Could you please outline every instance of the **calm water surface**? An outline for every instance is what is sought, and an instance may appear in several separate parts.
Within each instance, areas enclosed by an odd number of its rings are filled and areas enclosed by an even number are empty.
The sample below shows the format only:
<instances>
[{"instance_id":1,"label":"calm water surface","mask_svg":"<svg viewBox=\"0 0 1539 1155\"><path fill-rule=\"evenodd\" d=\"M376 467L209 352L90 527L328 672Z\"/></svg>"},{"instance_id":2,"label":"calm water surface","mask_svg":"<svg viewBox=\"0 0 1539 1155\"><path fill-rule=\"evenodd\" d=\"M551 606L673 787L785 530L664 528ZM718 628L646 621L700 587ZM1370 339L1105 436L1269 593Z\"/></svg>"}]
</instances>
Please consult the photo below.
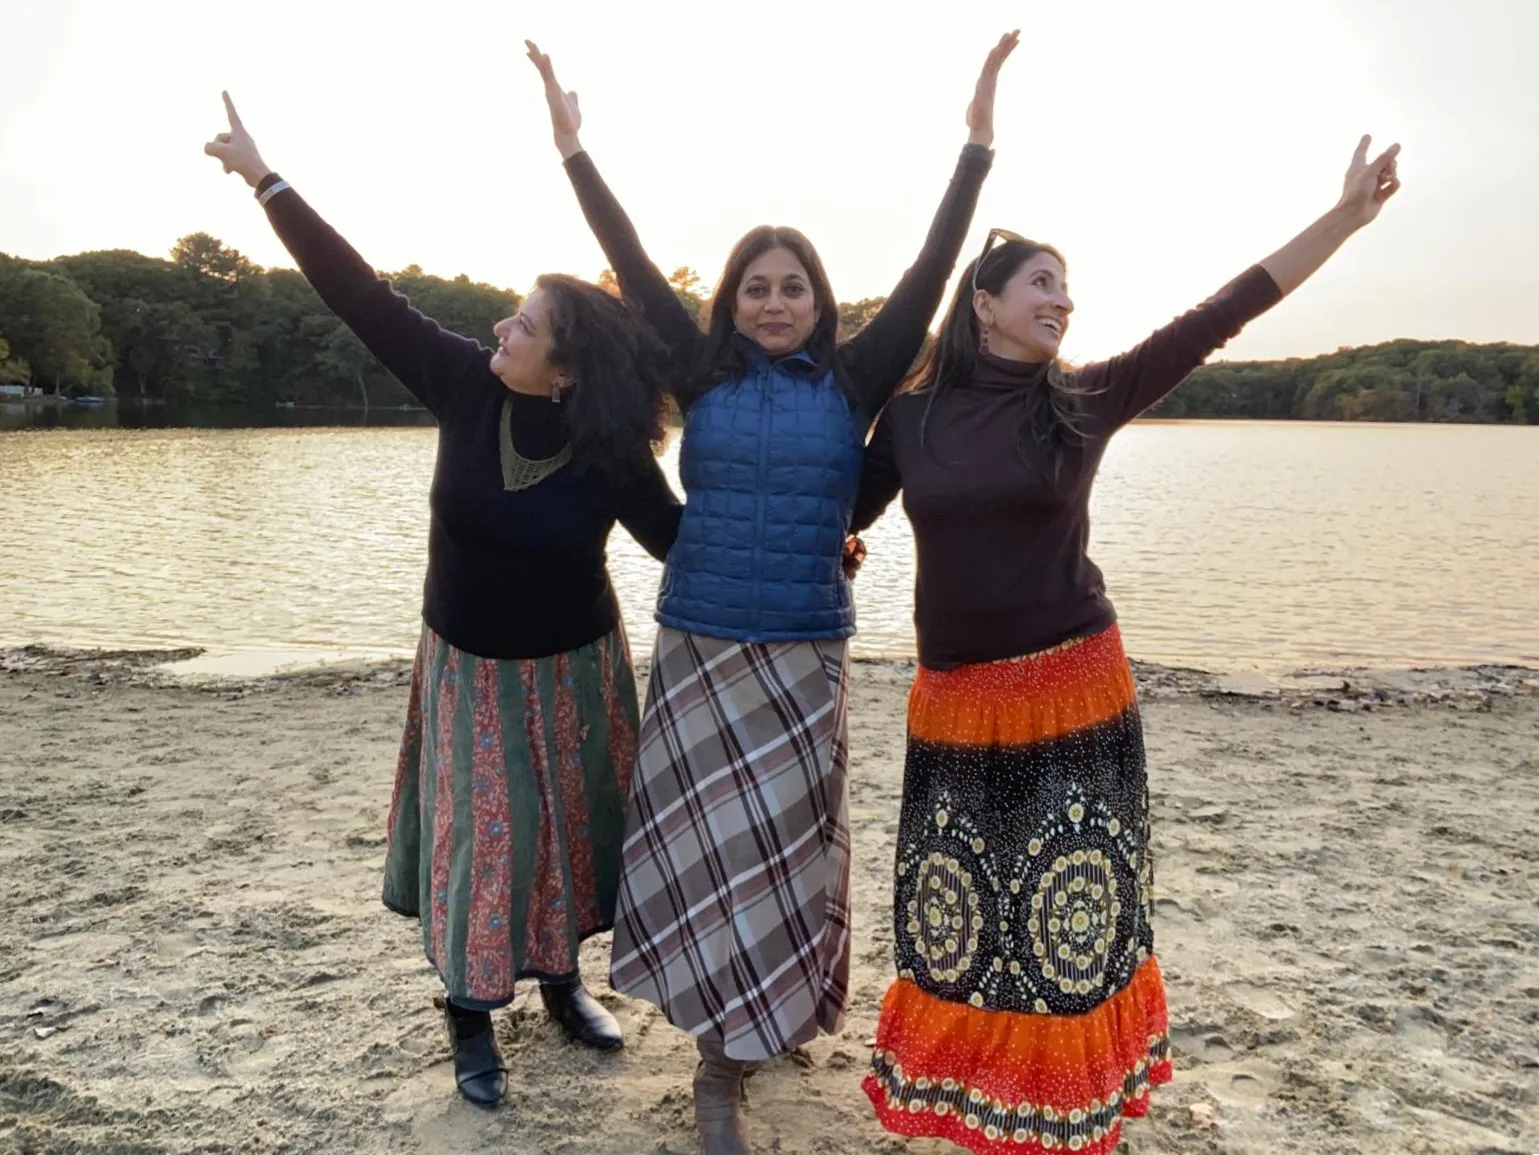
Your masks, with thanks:
<instances>
[{"instance_id":1,"label":"calm water surface","mask_svg":"<svg viewBox=\"0 0 1539 1155\"><path fill-rule=\"evenodd\" d=\"M1283 423L1148 422L1124 430L1106 455L1093 504L1093 555L1106 573L1130 652L1149 661L1278 672L1314 665L1539 664L1539 428ZM248 670L301 660L409 654L418 628L435 432L404 416L397 427L191 429L33 428L0 433L0 646L37 642L66 646L207 647L206 669ZM871 554L856 584L860 626L857 654L911 655L912 548L907 523L896 504L867 536ZM611 568L638 653L651 648L651 606L661 569L618 528L611 540ZM675 478L676 443L664 463Z\"/></svg>"}]
</instances>

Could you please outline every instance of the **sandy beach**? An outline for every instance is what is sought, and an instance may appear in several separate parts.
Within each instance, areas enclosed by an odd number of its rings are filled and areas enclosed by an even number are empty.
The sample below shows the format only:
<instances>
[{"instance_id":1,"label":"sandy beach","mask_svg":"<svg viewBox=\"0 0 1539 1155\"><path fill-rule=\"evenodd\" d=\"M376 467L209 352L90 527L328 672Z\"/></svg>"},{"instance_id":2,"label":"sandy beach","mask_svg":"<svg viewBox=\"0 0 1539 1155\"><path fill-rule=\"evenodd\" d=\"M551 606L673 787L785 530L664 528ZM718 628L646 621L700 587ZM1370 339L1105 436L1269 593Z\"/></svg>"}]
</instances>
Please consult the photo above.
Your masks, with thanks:
<instances>
[{"instance_id":1,"label":"sandy beach","mask_svg":"<svg viewBox=\"0 0 1539 1155\"><path fill-rule=\"evenodd\" d=\"M486 1114L456 1097L417 927L378 904L385 815L406 691L403 665L357 666L243 682L178 684L154 669L163 655L91 655L22 650L0 654L0 1152L33 1155L300 1152L459 1155L684 1155L696 1151L688 1090L693 1047L651 1010L607 990L607 935L586 945L584 971L628 1032L625 1051L604 1057L567 1044L540 1011L532 986L497 1020L512 1087L503 1109ZM1280 690L1188 672L1140 668L1154 805L1158 949L1168 979L1177 1079L1156 1093L1150 1117L1128 1124L1123 1150L1136 1155L1539 1152L1539 671L1501 669L1312 677ZM853 693L854 975L848 1028L764 1069L750 1081L747 1120L757 1152L940 1155L954 1147L885 1136L858 1089L879 1000L891 975L888 882L901 781L904 697L912 668L900 663L859 663Z\"/></svg>"}]
</instances>

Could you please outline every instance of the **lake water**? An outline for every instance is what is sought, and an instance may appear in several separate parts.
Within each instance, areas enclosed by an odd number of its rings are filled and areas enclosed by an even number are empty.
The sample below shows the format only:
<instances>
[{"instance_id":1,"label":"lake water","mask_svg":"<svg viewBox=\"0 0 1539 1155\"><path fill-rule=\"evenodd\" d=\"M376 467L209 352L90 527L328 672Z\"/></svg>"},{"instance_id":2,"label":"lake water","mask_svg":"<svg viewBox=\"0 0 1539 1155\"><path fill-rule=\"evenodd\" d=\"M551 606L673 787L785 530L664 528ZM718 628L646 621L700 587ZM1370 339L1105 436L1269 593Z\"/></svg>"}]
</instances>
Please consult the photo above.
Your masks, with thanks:
<instances>
[{"instance_id":1,"label":"lake water","mask_svg":"<svg viewBox=\"0 0 1539 1155\"><path fill-rule=\"evenodd\" d=\"M1120 433L1105 458L1093 505L1093 556L1105 572L1131 654L1162 663L1277 673L1315 665L1539 664L1539 428L1295 423L1143 422ZM435 433L419 416L391 416L389 427L120 428L108 413L72 418L100 428L24 428L0 433L0 647L33 642L72 647L207 647L203 670L236 672L336 657L409 655L417 633ZM896 504L866 538L871 554L856 583L860 628L857 655L911 655L912 548L907 523ZM618 528L611 540L611 567L638 654L651 649L651 608L661 569ZM677 444L664 457L673 476Z\"/></svg>"}]
</instances>

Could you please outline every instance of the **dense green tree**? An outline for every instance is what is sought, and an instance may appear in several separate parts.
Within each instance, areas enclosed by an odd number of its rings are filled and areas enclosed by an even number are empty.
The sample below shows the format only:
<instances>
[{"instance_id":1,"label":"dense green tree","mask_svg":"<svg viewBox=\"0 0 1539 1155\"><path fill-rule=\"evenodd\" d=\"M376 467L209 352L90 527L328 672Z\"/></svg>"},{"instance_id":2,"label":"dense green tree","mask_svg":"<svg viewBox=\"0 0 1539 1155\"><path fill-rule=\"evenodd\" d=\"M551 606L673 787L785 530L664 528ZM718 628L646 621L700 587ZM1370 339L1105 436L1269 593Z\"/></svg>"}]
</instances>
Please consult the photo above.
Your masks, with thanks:
<instances>
[{"instance_id":1,"label":"dense green tree","mask_svg":"<svg viewBox=\"0 0 1539 1155\"><path fill-rule=\"evenodd\" d=\"M299 273L285 269L264 270L213 236L197 232L179 240L167 260L121 250L89 252L38 263L0 256L0 382L30 381L49 390L107 391L150 400L390 407L410 402L409 396L322 304ZM1539 423L1539 347L1399 340L1312 358L1265 362L1219 362L1199 369L1153 411L1159 417ZM490 343L493 324L518 310L519 294L461 276L447 281L411 265L390 278L415 306L450 330ZM696 271L681 265L667 279L682 303L702 325L708 301ZM844 333L858 332L884 303L883 297L838 305ZM598 277L600 286L619 291L611 270Z\"/></svg>"},{"instance_id":2,"label":"dense green tree","mask_svg":"<svg viewBox=\"0 0 1539 1155\"><path fill-rule=\"evenodd\" d=\"M0 265L0 326L13 353L29 363L33 384L50 387L54 392L94 390L110 391L110 344L101 336L100 307L67 277L9 259Z\"/></svg>"},{"instance_id":3,"label":"dense green tree","mask_svg":"<svg viewBox=\"0 0 1539 1155\"><path fill-rule=\"evenodd\" d=\"M1455 341L1426 342L1402 339L1368 347L1347 348L1317 358L1245 363L1220 362L1200 368L1170 396L1152 410L1150 415L1168 417L1226 417L1286 419L1527 423L1539 412L1539 348L1504 344L1480 345Z\"/></svg>"},{"instance_id":4,"label":"dense green tree","mask_svg":"<svg viewBox=\"0 0 1539 1155\"><path fill-rule=\"evenodd\" d=\"M127 249L85 253L53 260L47 267L68 277L101 307L101 331L114 350L114 382L117 393L143 397L162 396L184 362L181 345L196 328L196 316L185 292L183 275L171 261L155 259Z\"/></svg>"},{"instance_id":5,"label":"dense green tree","mask_svg":"<svg viewBox=\"0 0 1539 1155\"><path fill-rule=\"evenodd\" d=\"M23 384L30 380L30 368L23 359L12 357L10 347L4 337L0 335L0 385L9 384Z\"/></svg>"},{"instance_id":6,"label":"dense green tree","mask_svg":"<svg viewBox=\"0 0 1539 1155\"><path fill-rule=\"evenodd\" d=\"M863 328L885 303L886 297L866 298L856 302L839 304L839 319L841 328L845 336L852 336Z\"/></svg>"},{"instance_id":7,"label":"dense green tree","mask_svg":"<svg viewBox=\"0 0 1539 1155\"><path fill-rule=\"evenodd\" d=\"M339 323L334 323L321 339L317 365L333 379L351 381L358 391L353 399L365 409L371 408L369 380L378 367L374 358L351 331Z\"/></svg>"},{"instance_id":8,"label":"dense green tree","mask_svg":"<svg viewBox=\"0 0 1539 1155\"><path fill-rule=\"evenodd\" d=\"M446 329L488 344L493 341L492 328L497 322L518 312L521 296L512 291L473 281L463 274L449 281L426 274L414 264L398 273L387 275L394 287L405 295L419 311L431 317Z\"/></svg>"},{"instance_id":9,"label":"dense green tree","mask_svg":"<svg viewBox=\"0 0 1539 1155\"><path fill-rule=\"evenodd\" d=\"M704 327L707 319L709 294L704 289L700 276L694 269L687 266L678 266L667 279L676 296L697 323ZM596 282L599 287L615 296L622 296L617 276L612 269L606 268L600 271Z\"/></svg>"},{"instance_id":10,"label":"dense green tree","mask_svg":"<svg viewBox=\"0 0 1539 1155\"><path fill-rule=\"evenodd\" d=\"M667 278L675 294L694 319L699 323L706 304L706 298L701 289L701 278L694 269L681 265Z\"/></svg>"},{"instance_id":11,"label":"dense green tree","mask_svg":"<svg viewBox=\"0 0 1539 1155\"><path fill-rule=\"evenodd\" d=\"M178 240L172 250L172 263L192 277L194 282L208 288L216 285L231 286L260 274L261 270L241 254L208 234L202 232L188 235Z\"/></svg>"}]
</instances>

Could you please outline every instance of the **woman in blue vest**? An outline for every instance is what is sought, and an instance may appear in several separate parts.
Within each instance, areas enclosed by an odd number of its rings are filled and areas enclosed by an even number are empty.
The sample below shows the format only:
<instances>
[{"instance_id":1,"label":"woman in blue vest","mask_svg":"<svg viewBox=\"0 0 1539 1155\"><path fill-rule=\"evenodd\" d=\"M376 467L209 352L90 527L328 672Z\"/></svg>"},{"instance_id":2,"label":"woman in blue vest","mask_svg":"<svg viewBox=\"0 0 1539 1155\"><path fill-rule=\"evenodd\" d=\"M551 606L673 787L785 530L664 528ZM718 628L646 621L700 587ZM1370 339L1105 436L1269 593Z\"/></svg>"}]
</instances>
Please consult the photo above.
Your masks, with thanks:
<instances>
[{"instance_id":1,"label":"woman in blue vest","mask_svg":"<svg viewBox=\"0 0 1539 1155\"><path fill-rule=\"evenodd\" d=\"M560 89L548 57L528 46L545 84L554 134L584 212L617 275L622 292L669 347L685 421L680 468L687 502L677 542L669 554L655 617L660 622L629 805L612 965L614 988L654 1004L697 1040L702 1060L694 1082L696 1115L707 1155L734 1155L747 1150L738 1109L745 1066L842 1028L849 971L849 843L846 794L848 641L855 625L851 591L841 563L869 425L914 361L959 255L992 154L992 111L998 71L1019 38L1012 32L990 51L967 113L970 136L919 256L871 322L855 338L839 342L837 304L815 248L795 229L760 226L742 237L729 256L703 333L677 299L577 139L581 120L575 96Z\"/></svg>"}]
</instances>

